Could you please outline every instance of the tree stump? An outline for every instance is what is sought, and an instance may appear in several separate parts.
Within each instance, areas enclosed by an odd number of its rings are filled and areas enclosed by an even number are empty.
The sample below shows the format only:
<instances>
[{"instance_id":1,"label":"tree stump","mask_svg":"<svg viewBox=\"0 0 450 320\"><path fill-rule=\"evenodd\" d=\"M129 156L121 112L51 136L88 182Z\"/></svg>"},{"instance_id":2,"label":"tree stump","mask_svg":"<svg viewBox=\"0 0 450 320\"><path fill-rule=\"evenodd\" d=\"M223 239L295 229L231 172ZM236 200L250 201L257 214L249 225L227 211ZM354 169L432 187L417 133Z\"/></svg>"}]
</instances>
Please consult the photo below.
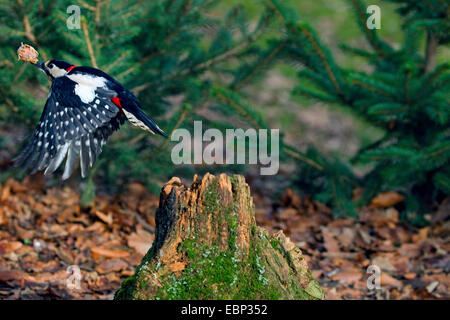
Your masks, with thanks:
<instances>
[{"instance_id":1,"label":"tree stump","mask_svg":"<svg viewBox=\"0 0 450 320\"><path fill-rule=\"evenodd\" d=\"M135 275L124 281L121 287L116 293L115 299L323 299L324 292L313 278L301 251L281 231L270 237L264 229L256 226L253 203L249 187L242 176L236 175L230 177L224 174L217 177L207 173L200 182L196 175L191 187L182 186L180 179L175 177L163 186L160 197L159 209L156 213L156 233L153 245L136 270Z\"/></svg>"}]
</instances>

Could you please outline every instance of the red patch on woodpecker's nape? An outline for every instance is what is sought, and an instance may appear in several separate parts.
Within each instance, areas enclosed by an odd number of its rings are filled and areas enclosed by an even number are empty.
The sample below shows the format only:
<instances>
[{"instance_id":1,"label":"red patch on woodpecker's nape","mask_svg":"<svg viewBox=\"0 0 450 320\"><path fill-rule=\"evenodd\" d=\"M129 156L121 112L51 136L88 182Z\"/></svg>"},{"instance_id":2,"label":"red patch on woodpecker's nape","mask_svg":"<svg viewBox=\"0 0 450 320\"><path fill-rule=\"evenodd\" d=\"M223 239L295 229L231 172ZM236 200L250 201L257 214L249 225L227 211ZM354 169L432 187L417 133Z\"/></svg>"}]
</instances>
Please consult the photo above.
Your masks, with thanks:
<instances>
[{"instance_id":1,"label":"red patch on woodpecker's nape","mask_svg":"<svg viewBox=\"0 0 450 320\"><path fill-rule=\"evenodd\" d=\"M73 65L66 69L67 72L71 71L71 70L77 66Z\"/></svg>"},{"instance_id":2,"label":"red patch on woodpecker's nape","mask_svg":"<svg viewBox=\"0 0 450 320\"><path fill-rule=\"evenodd\" d=\"M115 96L117 97L112 98L111 100L114 104L120 108L122 108L121 103L119 97Z\"/></svg>"}]
</instances>

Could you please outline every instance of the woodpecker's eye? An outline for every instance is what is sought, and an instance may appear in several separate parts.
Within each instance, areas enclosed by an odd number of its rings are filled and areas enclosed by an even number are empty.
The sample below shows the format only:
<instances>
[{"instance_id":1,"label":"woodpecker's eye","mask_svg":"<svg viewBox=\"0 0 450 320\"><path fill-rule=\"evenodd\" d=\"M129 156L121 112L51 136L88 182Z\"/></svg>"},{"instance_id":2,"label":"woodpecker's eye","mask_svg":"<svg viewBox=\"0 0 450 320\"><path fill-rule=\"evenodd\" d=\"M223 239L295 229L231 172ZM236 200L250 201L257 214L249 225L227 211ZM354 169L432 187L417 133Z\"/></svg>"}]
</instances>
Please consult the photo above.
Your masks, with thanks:
<instances>
[{"instance_id":1,"label":"woodpecker's eye","mask_svg":"<svg viewBox=\"0 0 450 320\"><path fill-rule=\"evenodd\" d=\"M49 63L48 66L49 69L52 69L54 65L53 63Z\"/></svg>"}]
</instances>

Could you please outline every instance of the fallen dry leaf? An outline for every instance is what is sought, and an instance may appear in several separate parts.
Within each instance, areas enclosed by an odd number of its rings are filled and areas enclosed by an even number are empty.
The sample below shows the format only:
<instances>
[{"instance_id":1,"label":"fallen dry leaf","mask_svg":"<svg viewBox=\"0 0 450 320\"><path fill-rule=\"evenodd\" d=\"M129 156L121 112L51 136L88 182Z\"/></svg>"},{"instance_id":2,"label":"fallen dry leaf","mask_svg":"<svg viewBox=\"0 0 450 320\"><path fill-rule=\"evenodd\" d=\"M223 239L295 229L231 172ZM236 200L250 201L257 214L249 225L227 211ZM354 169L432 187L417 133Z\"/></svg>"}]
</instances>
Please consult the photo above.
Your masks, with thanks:
<instances>
[{"instance_id":1,"label":"fallen dry leaf","mask_svg":"<svg viewBox=\"0 0 450 320\"><path fill-rule=\"evenodd\" d=\"M360 270L358 269L350 268L348 269L344 269L335 274L331 277L333 280L337 280L342 283L354 283L362 279L362 274Z\"/></svg>"},{"instance_id":2,"label":"fallen dry leaf","mask_svg":"<svg viewBox=\"0 0 450 320\"><path fill-rule=\"evenodd\" d=\"M430 227L423 227L425 228L421 228L418 233L412 236L412 240L415 242L425 241L428 237L429 231L430 231Z\"/></svg>"},{"instance_id":3,"label":"fallen dry leaf","mask_svg":"<svg viewBox=\"0 0 450 320\"><path fill-rule=\"evenodd\" d=\"M381 193L376 196L370 203L371 207L378 208L382 208L389 207L401 202L405 199L405 197L397 192L389 191L390 192Z\"/></svg>"},{"instance_id":4,"label":"fallen dry leaf","mask_svg":"<svg viewBox=\"0 0 450 320\"><path fill-rule=\"evenodd\" d=\"M128 186L128 192L130 195L139 196L140 196L146 193L147 192L147 188L142 183L138 182L131 182Z\"/></svg>"},{"instance_id":5,"label":"fallen dry leaf","mask_svg":"<svg viewBox=\"0 0 450 320\"><path fill-rule=\"evenodd\" d=\"M4 282L12 280L20 279L22 278L24 274L22 271L14 270L0 270L0 282Z\"/></svg>"},{"instance_id":6,"label":"fallen dry leaf","mask_svg":"<svg viewBox=\"0 0 450 320\"><path fill-rule=\"evenodd\" d=\"M23 246L21 242L17 241L10 241L2 240L4 241L0 241L0 254L7 254L11 252L13 252L17 250Z\"/></svg>"},{"instance_id":7,"label":"fallen dry leaf","mask_svg":"<svg viewBox=\"0 0 450 320\"><path fill-rule=\"evenodd\" d=\"M97 217L108 225L112 225L113 223L113 218L111 213L110 213L107 215L103 213L102 212L97 210L95 213Z\"/></svg>"},{"instance_id":8,"label":"fallen dry leaf","mask_svg":"<svg viewBox=\"0 0 450 320\"><path fill-rule=\"evenodd\" d=\"M434 281L432 282L426 286L426 291L427 289L428 293L431 293L438 287L439 283L438 281Z\"/></svg>"},{"instance_id":9,"label":"fallen dry leaf","mask_svg":"<svg viewBox=\"0 0 450 320\"><path fill-rule=\"evenodd\" d=\"M147 252L151 247L155 236L144 231L143 231L139 233L134 233L130 234L127 238L127 243L129 247L134 249L142 256L146 254Z\"/></svg>"},{"instance_id":10,"label":"fallen dry leaf","mask_svg":"<svg viewBox=\"0 0 450 320\"><path fill-rule=\"evenodd\" d=\"M397 270L390 262L387 258L381 256L377 256L373 259L372 260L372 265L376 265L376 266L380 267L381 270L385 272L396 272Z\"/></svg>"},{"instance_id":11,"label":"fallen dry leaf","mask_svg":"<svg viewBox=\"0 0 450 320\"><path fill-rule=\"evenodd\" d=\"M407 273L406 273L403 275L406 279L411 280L415 278L416 278L417 274L413 272L409 272Z\"/></svg>"},{"instance_id":12,"label":"fallen dry leaf","mask_svg":"<svg viewBox=\"0 0 450 320\"><path fill-rule=\"evenodd\" d=\"M331 253L338 252L340 251L338 242L337 241L334 237L333 235L328 228L324 227L321 228L324 242L324 245L327 251Z\"/></svg>"},{"instance_id":13,"label":"fallen dry leaf","mask_svg":"<svg viewBox=\"0 0 450 320\"><path fill-rule=\"evenodd\" d=\"M296 209L292 208L288 208L281 211L278 216L280 220L287 220L291 219L296 216L298 211Z\"/></svg>"},{"instance_id":14,"label":"fallen dry leaf","mask_svg":"<svg viewBox=\"0 0 450 320\"><path fill-rule=\"evenodd\" d=\"M10 186L6 185L5 186L2 190L2 193L0 199L2 201L4 201L9 198L10 194Z\"/></svg>"},{"instance_id":15,"label":"fallen dry leaf","mask_svg":"<svg viewBox=\"0 0 450 320\"><path fill-rule=\"evenodd\" d=\"M381 286L397 286L397 287L401 286L401 281L398 280L394 278L385 272L382 272L381 275Z\"/></svg>"},{"instance_id":16,"label":"fallen dry leaf","mask_svg":"<svg viewBox=\"0 0 450 320\"><path fill-rule=\"evenodd\" d=\"M96 267L96 271L101 274L103 274L111 272L117 272L127 268L128 265L124 260L120 259L109 259L105 260Z\"/></svg>"},{"instance_id":17,"label":"fallen dry leaf","mask_svg":"<svg viewBox=\"0 0 450 320\"><path fill-rule=\"evenodd\" d=\"M92 248L91 249L91 253L93 258L105 257L106 258L123 258L128 256L131 254L127 251L114 249L108 249L100 247L94 247Z\"/></svg>"}]
</instances>

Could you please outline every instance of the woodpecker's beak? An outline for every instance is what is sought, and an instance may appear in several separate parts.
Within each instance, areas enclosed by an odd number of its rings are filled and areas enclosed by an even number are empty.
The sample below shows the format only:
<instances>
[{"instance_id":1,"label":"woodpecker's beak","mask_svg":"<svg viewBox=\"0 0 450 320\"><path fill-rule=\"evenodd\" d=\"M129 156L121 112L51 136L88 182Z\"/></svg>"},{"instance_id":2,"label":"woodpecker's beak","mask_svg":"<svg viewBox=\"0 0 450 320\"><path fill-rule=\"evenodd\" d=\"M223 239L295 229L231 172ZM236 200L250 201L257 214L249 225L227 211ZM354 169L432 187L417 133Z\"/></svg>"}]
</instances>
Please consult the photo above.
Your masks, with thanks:
<instances>
[{"instance_id":1,"label":"woodpecker's beak","mask_svg":"<svg viewBox=\"0 0 450 320\"><path fill-rule=\"evenodd\" d=\"M44 69L44 62L37 61L34 65L33 63L33 65L39 68L43 71Z\"/></svg>"}]
</instances>

